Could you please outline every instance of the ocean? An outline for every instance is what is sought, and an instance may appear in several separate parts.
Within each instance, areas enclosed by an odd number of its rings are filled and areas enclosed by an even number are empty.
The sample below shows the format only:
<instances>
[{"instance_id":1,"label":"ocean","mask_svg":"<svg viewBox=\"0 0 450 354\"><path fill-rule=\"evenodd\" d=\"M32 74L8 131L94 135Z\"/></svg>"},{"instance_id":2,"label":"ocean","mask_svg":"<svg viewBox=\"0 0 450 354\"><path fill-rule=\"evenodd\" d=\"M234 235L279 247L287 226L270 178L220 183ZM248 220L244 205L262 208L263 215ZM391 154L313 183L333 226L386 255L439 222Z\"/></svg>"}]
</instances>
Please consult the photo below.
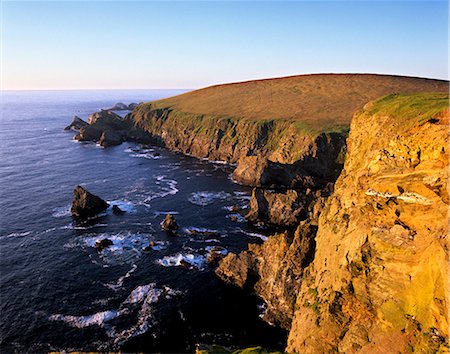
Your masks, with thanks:
<instances>
[{"instance_id":1,"label":"ocean","mask_svg":"<svg viewBox=\"0 0 450 354\"><path fill-rule=\"evenodd\" d=\"M155 147L145 147L126 142L119 146L104 149L93 143L79 143L72 140L75 133L63 131L76 114L85 120L92 113L120 102L128 103L154 100L182 93L178 90L88 90L84 91L2 91L0 130L1 172L0 207L0 268L1 296L0 349L2 353L64 351L101 351L114 350L173 353L194 352L197 344L216 344L240 348L258 345L273 349L284 349L287 333L263 322L260 317L263 306L256 297L245 291L223 284L214 274L214 266L206 261L211 253L239 252L247 248L247 243L261 243L267 235L247 224L243 218L231 211L233 205L246 206L251 192L249 188L233 183L230 177L232 166L197 159ZM75 185L80 185L127 212L117 216L109 210L87 223L78 223L70 216L70 206ZM168 211L174 215L181 228L175 237L161 230L160 223ZM100 252L95 248L95 241L107 237L115 244Z\"/></svg>"}]
</instances>

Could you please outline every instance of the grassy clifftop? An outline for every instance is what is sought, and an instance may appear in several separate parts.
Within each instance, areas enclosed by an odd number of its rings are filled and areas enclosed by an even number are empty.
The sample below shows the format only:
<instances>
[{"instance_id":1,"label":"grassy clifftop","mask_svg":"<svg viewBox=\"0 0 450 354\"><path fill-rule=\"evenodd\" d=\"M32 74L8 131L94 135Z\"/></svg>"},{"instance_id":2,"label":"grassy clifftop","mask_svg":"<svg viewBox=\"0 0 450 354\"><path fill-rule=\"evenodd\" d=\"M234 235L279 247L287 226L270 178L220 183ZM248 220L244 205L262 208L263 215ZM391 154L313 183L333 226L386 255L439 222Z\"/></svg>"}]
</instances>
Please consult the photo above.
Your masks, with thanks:
<instances>
[{"instance_id":1,"label":"grassy clifftop","mask_svg":"<svg viewBox=\"0 0 450 354\"><path fill-rule=\"evenodd\" d=\"M313 75L302 75L272 79L258 80L213 86L165 99L151 102L152 109L169 109L176 111L200 115L266 120L274 120L283 119L299 121L306 127L314 131L319 131L339 129L344 125L348 125L355 110L362 108L365 103L382 96L395 93L438 92L448 92L448 81L409 77L367 74L315 74Z\"/></svg>"},{"instance_id":2,"label":"grassy clifftop","mask_svg":"<svg viewBox=\"0 0 450 354\"><path fill-rule=\"evenodd\" d=\"M291 164L313 154L317 149L316 139L323 133L330 134L336 133L343 138L347 135L352 115L369 101L385 95L400 93L435 92L448 92L448 81L395 76L360 74L318 74L316 75L305 75L213 86L165 99L142 104L133 111L131 118L134 124L147 132L162 144L170 149L200 157L237 163L240 157L251 155L262 155L268 157L271 161Z\"/></svg>"}]
</instances>

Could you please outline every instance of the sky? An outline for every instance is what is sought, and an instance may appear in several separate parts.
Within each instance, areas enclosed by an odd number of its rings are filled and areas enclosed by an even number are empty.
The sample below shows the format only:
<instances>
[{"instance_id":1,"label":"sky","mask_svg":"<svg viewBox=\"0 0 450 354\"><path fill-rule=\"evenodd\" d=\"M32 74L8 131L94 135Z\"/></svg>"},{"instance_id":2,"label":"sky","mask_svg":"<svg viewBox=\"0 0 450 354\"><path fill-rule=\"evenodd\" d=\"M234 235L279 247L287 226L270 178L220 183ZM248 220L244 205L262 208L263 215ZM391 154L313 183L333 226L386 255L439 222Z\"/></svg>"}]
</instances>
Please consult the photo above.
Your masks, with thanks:
<instances>
[{"instance_id":1,"label":"sky","mask_svg":"<svg viewBox=\"0 0 450 354\"><path fill-rule=\"evenodd\" d=\"M378 73L448 79L448 1L262 1L135 1L30 1L6 1L2 0L1 61L1 90L39 89L151 89L180 88L193 89L220 83L311 73Z\"/></svg>"}]
</instances>

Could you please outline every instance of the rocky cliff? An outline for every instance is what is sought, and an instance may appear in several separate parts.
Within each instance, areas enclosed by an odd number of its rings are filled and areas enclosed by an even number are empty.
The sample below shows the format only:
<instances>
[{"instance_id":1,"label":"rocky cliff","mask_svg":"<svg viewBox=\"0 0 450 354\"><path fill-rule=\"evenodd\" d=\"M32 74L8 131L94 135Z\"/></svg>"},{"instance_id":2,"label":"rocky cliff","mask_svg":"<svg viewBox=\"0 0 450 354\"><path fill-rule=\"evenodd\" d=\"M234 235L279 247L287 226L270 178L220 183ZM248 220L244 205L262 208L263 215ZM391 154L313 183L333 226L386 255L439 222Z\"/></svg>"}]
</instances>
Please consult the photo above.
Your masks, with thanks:
<instances>
[{"instance_id":1,"label":"rocky cliff","mask_svg":"<svg viewBox=\"0 0 450 354\"><path fill-rule=\"evenodd\" d=\"M287 347L288 352L314 353L321 352L363 352L367 353L406 352L434 352L448 348L448 218L448 125L449 121L448 94L424 94L420 95L391 95L368 104L352 121L345 167L335 186L335 192L329 199L320 217L314 260L307 270L297 297L296 309Z\"/></svg>"},{"instance_id":2,"label":"rocky cliff","mask_svg":"<svg viewBox=\"0 0 450 354\"><path fill-rule=\"evenodd\" d=\"M310 220L303 221L293 236L287 233L273 237L262 246L250 245L249 250L239 255L230 255L221 262L217 274L224 280L240 286L250 285L268 305L267 319L290 329L287 351L300 353L345 352L379 353L416 351L431 352L448 349L448 209L448 94L417 94L413 95L391 95L370 103L354 116L348 140L348 151L344 168L320 215L317 230Z\"/></svg>"},{"instance_id":3,"label":"rocky cliff","mask_svg":"<svg viewBox=\"0 0 450 354\"><path fill-rule=\"evenodd\" d=\"M242 172L251 168L256 172L270 177L267 179L256 177L252 181L238 173L234 177L241 183L255 185L281 184L290 187L305 185L304 177L311 177L314 181L335 180L342 166L343 150L352 114L370 100L390 93L436 91L446 91L448 87L445 81L381 75L331 75L307 75L214 86L166 99L139 105L126 119L137 129L142 129L151 135L154 141L173 150L199 157L236 163L240 162ZM275 173L269 173L257 163L252 168L253 160L244 158L248 156L262 156L276 169Z\"/></svg>"}]
</instances>

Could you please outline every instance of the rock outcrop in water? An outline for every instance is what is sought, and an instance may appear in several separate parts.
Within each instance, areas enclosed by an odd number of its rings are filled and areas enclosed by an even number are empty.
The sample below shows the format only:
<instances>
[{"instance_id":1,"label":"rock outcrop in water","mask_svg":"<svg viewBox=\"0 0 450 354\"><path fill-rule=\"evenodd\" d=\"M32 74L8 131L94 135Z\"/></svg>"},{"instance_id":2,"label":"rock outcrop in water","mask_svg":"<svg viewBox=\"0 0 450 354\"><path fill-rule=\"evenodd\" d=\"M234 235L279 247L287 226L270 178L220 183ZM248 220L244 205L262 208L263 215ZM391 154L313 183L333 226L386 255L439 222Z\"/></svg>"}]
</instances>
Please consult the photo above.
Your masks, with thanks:
<instances>
[{"instance_id":1,"label":"rock outcrop in water","mask_svg":"<svg viewBox=\"0 0 450 354\"><path fill-rule=\"evenodd\" d=\"M171 214L166 214L165 218L164 219L161 223L161 226L164 231L166 231L170 233L174 233L179 227L173 215Z\"/></svg>"},{"instance_id":2,"label":"rock outcrop in water","mask_svg":"<svg viewBox=\"0 0 450 354\"><path fill-rule=\"evenodd\" d=\"M94 216L104 211L109 207L108 203L99 197L91 193L82 187L80 186L76 186L73 193L73 199L71 209L71 215L83 219Z\"/></svg>"},{"instance_id":3,"label":"rock outcrop in water","mask_svg":"<svg viewBox=\"0 0 450 354\"><path fill-rule=\"evenodd\" d=\"M67 131L71 130L78 131L83 128L89 125L89 124L76 115L73 119L73 121L63 130Z\"/></svg>"},{"instance_id":4,"label":"rock outcrop in water","mask_svg":"<svg viewBox=\"0 0 450 354\"><path fill-rule=\"evenodd\" d=\"M148 135L141 129L134 127L128 118L123 118L111 111L107 110L102 110L99 112L93 113L89 118L87 123L81 127L78 134L74 138L75 140L82 141L89 141L98 142L103 147L107 147L119 145L124 141L138 141L144 143L148 143L150 140Z\"/></svg>"},{"instance_id":5,"label":"rock outcrop in water","mask_svg":"<svg viewBox=\"0 0 450 354\"><path fill-rule=\"evenodd\" d=\"M334 193L326 201L320 200L318 226L308 220L302 222L293 238L286 233L270 237L264 245L249 245L249 249L238 255L230 254L220 263L217 273L224 280L240 286L248 284L248 279L255 279L251 287L267 304L266 319L290 329L287 351L302 353L335 352L349 353L358 352L434 352L448 349L448 226L447 222L448 202L447 184L448 174L448 94L419 94L415 95L391 95L368 104L354 116L348 141L348 152L344 169L336 183Z\"/></svg>"}]
</instances>

